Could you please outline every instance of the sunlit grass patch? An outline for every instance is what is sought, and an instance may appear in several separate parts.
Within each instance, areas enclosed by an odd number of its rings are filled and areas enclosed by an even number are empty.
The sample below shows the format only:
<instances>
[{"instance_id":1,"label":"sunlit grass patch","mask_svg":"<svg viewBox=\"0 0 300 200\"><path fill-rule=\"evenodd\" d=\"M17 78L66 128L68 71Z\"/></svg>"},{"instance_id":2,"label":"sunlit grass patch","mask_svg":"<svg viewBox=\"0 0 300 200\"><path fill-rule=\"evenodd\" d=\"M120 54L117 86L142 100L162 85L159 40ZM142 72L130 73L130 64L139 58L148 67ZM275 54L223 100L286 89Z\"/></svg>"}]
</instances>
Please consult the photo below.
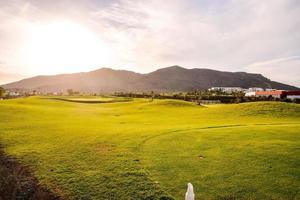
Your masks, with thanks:
<instances>
[{"instance_id":1,"label":"sunlit grass patch","mask_svg":"<svg viewBox=\"0 0 300 200\"><path fill-rule=\"evenodd\" d=\"M77 199L159 199L165 197L183 199L187 181L194 184L197 197L205 199L226 199L230 198L245 199L298 199L296 192L299 185L299 139L300 105L274 102L263 102L228 105L199 106L193 103L175 100L162 100L136 99L126 102L102 103L81 103L37 97L0 101L0 142L5 148L6 153L17 158L25 165L29 166L42 184L47 186L53 191ZM82 97L66 97L77 101L95 99L99 101L98 97ZM113 97L100 97L110 101Z\"/></svg>"}]
</instances>

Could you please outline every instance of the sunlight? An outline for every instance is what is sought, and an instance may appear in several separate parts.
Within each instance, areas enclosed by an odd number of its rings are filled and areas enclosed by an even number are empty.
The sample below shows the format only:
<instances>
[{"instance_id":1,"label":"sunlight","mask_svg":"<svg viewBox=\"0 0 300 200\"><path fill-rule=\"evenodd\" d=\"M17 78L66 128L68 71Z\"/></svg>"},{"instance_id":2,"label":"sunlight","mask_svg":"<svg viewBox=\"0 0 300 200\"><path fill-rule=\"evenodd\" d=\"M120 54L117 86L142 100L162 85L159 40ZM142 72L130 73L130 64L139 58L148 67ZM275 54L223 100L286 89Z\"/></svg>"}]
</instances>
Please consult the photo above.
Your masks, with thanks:
<instances>
[{"instance_id":1,"label":"sunlight","mask_svg":"<svg viewBox=\"0 0 300 200\"><path fill-rule=\"evenodd\" d=\"M72 72L85 71L92 67L97 67L109 63L111 56L110 48L92 32L85 28L77 24L61 21L63 22L54 22L47 24L36 25L32 27L31 36L30 40L27 41L25 53L23 54L26 64L32 67L35 71L39 71L46 74L53 73Z\"/></svg>"}]
</instances>

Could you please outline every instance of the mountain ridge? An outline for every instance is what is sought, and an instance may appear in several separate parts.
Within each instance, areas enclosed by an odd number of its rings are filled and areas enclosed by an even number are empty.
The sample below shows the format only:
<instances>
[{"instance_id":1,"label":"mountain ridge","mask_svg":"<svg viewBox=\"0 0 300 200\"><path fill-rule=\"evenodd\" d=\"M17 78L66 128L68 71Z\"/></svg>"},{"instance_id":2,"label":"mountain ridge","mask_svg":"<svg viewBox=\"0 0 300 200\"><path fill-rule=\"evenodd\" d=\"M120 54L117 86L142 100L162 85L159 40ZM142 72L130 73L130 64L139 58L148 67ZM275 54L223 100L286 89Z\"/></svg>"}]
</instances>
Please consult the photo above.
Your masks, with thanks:
<instances>
[{"instance_id":1,"label":"mountain ridge","mask_svg":"<svg viewBox=\"0 0 300 200\"><path fill-rule=\"evenodd\" d=\"M43 92L62 92L71 89L83 92L103 92L130 91L134 92L149 91L172 92L187 91L202 89L207 89L211 87L239 87L246 88L253 87L270 88L288 90L293 90L298 89L297 87L273 81L265 77L261 74L242 72L234 72L220 71L204 68L196 68L188 69L177 65L158 69L152 72L143 74L125 70L117 70L109 68L102 68L88 72L83 72L67 74L49 75L41 75L2 85L5 89L35 90Z\"/></svg>"}]
</instances>

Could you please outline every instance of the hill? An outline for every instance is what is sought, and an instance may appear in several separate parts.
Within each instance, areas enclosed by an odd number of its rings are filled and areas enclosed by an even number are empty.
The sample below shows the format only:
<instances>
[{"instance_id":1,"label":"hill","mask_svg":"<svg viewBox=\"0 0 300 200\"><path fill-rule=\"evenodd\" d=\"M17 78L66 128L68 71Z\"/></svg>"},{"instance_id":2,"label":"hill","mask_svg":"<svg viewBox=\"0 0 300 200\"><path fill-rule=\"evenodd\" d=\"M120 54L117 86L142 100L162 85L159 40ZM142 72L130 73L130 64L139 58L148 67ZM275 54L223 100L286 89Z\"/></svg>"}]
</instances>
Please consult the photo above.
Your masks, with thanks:
<instances>
[{"instance_id":1,"label":"hill","mask_svg":"<svg viewBox=\"0 0 300 200\"><path fill-rule=\"evenodd\" d=\"M296 87L273 81L259 74L255 74L243 72L226 72L200 68L188 69L177 66L173 66L171 67L163 68L147 74L141 74L129 71L121 70L115 70L108 68L102 68L94 71L81 73L67 74L48 76L38 76L3 85L4 88L9 89L35 90L45 92L57 92L64 91L71 88L83 92L103 92L126 91L167 91L171 92L176 91L190 91L200 89L207 89L211 87L241 87L245 88L254 87L269 88L289 90L297 89Z\"/></svg>"}]
</instances>

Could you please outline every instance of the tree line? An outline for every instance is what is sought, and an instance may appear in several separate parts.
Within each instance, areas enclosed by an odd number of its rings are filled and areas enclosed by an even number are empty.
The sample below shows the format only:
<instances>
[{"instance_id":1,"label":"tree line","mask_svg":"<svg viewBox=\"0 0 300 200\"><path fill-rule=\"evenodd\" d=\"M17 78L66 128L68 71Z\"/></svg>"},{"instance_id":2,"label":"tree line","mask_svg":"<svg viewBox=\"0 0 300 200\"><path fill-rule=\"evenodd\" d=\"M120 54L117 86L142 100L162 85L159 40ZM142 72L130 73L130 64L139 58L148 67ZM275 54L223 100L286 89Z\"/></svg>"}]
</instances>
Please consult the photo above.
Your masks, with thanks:
<instances>
[{"instance_id":1,"label":"tree line","mask_svg":"<svg viewBox=\"0 0 300 200\"><path fill-rule=\"evenodd\" d=\"M292 100L288 99L275 98L271 96L268 97L264 96L253 96L249 97L245 96L243 92L233 92L229 94L221 91L216 91L203 90L199 91L188 92L168 93L156 93L152 91L150 92L137 93L133 92L116 92L112 95L122 97L138 98L142 98L161 99L175 99L187 101L195 102L214 101L222 103L241 103L245 102L266 101L276 101L289 102L300 103L299 99Z\"/></svg>"}]
</instances>

